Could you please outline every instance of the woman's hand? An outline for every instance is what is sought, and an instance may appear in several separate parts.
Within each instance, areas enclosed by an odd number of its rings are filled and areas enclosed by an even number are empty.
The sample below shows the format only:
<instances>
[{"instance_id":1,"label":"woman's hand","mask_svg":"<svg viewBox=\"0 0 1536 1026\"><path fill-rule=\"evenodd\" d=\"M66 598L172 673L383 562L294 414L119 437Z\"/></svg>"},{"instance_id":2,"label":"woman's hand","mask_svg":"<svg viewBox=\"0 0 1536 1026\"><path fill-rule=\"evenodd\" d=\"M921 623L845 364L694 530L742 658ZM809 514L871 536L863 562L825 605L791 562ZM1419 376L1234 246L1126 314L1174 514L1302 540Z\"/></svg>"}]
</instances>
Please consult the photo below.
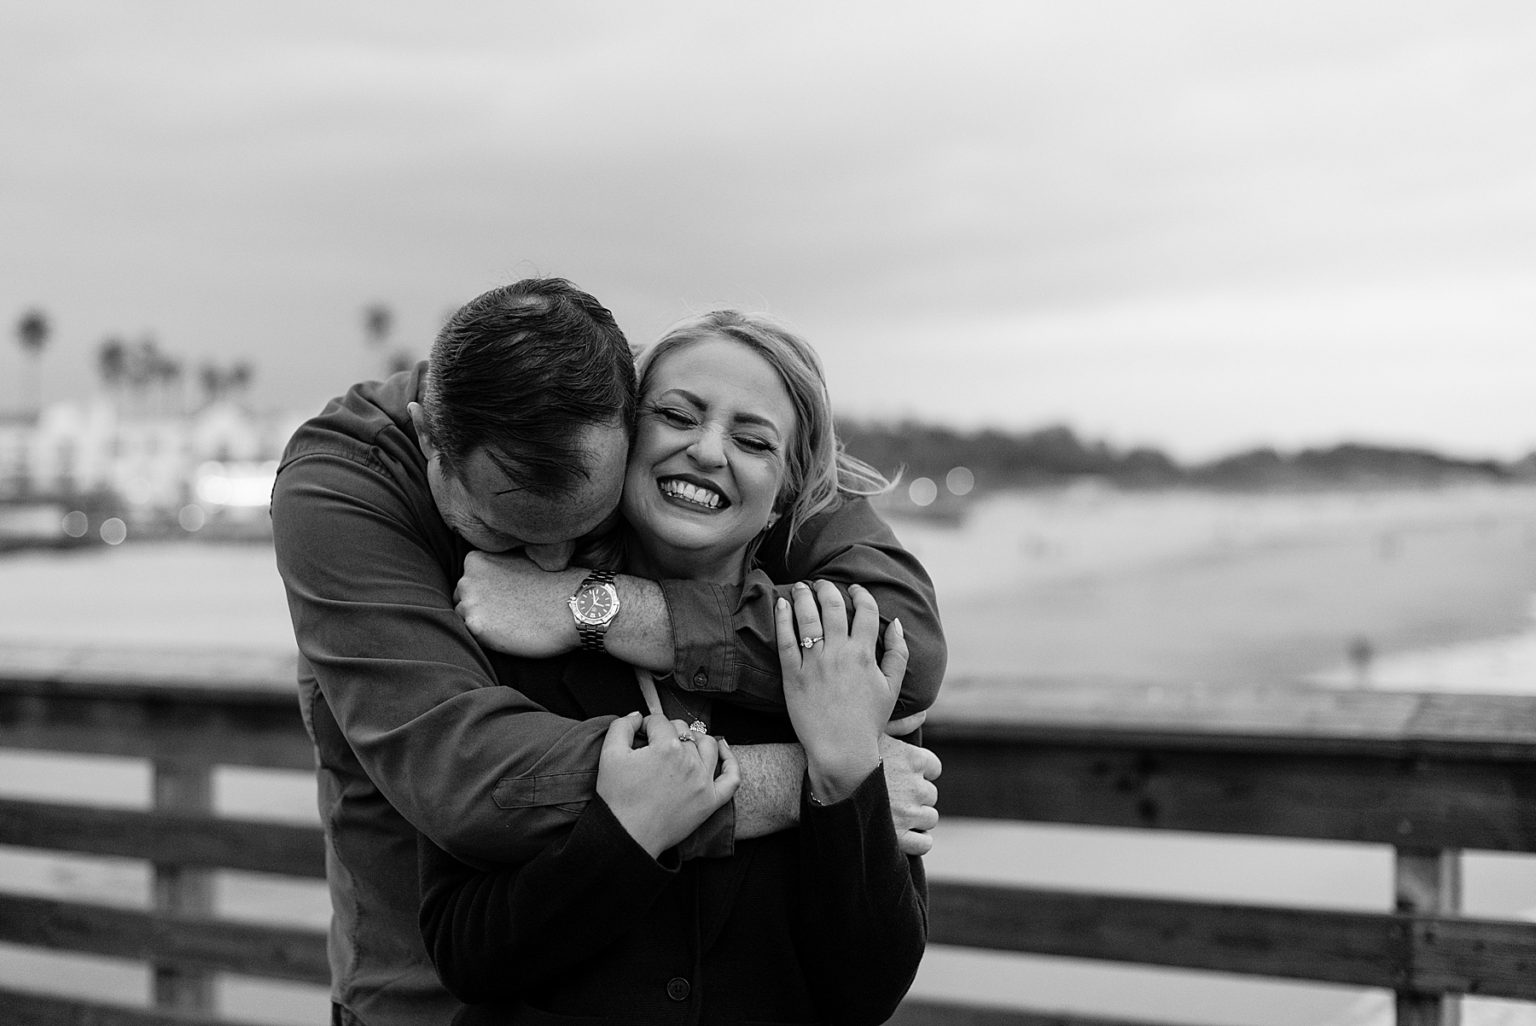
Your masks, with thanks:
<instances>
[{"instance_id":1,"label":"woman's hand","mask_svg":"<svg viewBox=\"0 0 1536 1026\"><path fill-rule=\"evenodd\" d=\"M740 783L739 765L726 740L691 732L683 721L654 714L643 718L637 711L611 723L600 756L597 791L632 838L654 858L684 840L733 795ZM643 721L645 741L636 748L636 738Z\"/></svg>"},{"instance_id":2,"label":"woman's hand","mask_svg":"<svg viewBox=\"0 0 1536 1026\"><path fill-rule=\"evenodd\" d=\"M580 568L552 572L544 570L522 553L492 554L472 550L466 557L463 574L454 590L455 610L481 645L509 654L537 658L556 656L573 650L580 644L567 601L588 573Z\"/></svg>"},{"instance_id":3,"label":"woman's hand","mask_svg":"<svg viewBox=\"0 0 1536 1026\"><path fill-rule=\"evenodd\" d=\"M908 653L898 620L886 632L886 655L878 665L874 656L879 623L877 603L867 590L854 584L849 590L855 607L851 628L841 594L829 583L817 581L814 592L802 582L793 587L793 608L781 598L776 606L776 629L786 704L796 734L805 750L812 792L823 804L838 801L852 792L881 761L881 741L900 690Z\"/></svg>"}]
</instances>

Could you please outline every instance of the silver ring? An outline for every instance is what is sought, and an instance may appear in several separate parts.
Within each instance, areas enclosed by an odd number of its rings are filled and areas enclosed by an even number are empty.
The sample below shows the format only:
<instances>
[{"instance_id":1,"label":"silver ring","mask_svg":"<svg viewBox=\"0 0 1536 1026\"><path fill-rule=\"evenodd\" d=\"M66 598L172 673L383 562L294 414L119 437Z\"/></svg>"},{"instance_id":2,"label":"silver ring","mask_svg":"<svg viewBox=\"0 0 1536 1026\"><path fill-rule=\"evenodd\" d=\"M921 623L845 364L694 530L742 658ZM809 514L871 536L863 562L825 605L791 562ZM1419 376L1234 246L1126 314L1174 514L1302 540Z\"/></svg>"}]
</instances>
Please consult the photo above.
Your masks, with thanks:
<instances>
[{"instance_id":1,"label":"silver ring","mask_svg":"<svg viewBox=\"0 0 1536 1026\"><path fill-rule=\"evenodd\" d=\"M694 734L702 736L707 736L709 732L706 724L702 720L696 719L690 724L687 729L690 734Z\"/></svg>"},{"instance_id":2,"label":"silver ring","mask_svg":"<svg viewBox=\"0 0 1536 1026\"><path fill-rule=\"evenodd\" d=\"M816 644L823 641L824 637L814 637L806 636L801 639L800 646L804 649L809 650Z\"/></svg>"},{"instance_id":3,"label":"silver ring","mask_svg":"<svg viewBox=\"0 0 1536 1026\"><path fill-rule=\"evenodd\" d=\"M685 743L696 744L697 740L693 734L691 728L683 730L678 736L679 743Z\"/></svg>"}]
</instances>

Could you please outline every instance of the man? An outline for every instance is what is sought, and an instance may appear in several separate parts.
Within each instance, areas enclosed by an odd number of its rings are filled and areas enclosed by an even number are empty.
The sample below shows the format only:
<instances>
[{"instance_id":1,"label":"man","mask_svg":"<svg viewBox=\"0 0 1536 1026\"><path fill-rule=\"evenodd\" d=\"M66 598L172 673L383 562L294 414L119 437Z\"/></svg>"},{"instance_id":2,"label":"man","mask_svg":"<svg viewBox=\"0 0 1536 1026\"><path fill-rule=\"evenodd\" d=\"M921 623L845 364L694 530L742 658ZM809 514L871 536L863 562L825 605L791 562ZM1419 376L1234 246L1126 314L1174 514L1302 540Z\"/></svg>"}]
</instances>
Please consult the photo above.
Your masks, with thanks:
<instances>
[{"instance_id":1,"label":"man","mask_svg":"<svg viewBox=\"0 0 1536 1026\"><path fill-rule=\"evenodd\" d=\"M275 545L300 652L299 682L305 723L315 741L333 913L330 941L335 1022L381 1026L448 1022L457 1006L436 979L418 936L417 830L462 859L487 863L526 860L559 837L594 791L598 758L610 716L581 722L553 716L498 679L505 658L479 648L454 610L454 588L468 552L521 553L545 573L565 569L578 540L609 525L618 506L636 390L631 352L609 311L566 281L536 278L493 290L462 307L441 331L428 363L384 381L357 386L295 432L280 467L271 503ZM548 613L565 618L569 649L583 643L676 675L683 687L726 700L770 698L778 676L770 588L763 573L741 587L597 577L570 569ZM853 503L815 524L776 567L782 580L817 578L869 586L886 618L900 616L912 650L902 713L925 709L937 691L945 656L929 581L864 503ZM739 749L744 781L733 805L689 844L688 856L729 855L732 836L757 836L793 824L803 765L791 745ZM936 758L892 739L884 752L898 834L919 854L934 822Z\"/></svg>"}]
</instances>

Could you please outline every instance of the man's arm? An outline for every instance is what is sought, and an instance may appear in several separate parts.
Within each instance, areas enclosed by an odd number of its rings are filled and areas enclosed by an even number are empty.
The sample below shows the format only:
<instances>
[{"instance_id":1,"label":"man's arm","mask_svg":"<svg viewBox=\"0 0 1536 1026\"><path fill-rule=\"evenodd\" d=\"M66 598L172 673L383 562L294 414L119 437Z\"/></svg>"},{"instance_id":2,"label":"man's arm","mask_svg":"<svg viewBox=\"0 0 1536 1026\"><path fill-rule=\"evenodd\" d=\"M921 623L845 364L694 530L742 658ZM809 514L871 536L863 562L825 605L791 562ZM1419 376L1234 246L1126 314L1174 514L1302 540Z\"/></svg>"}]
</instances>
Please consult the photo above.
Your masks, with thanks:
<instances>
[{"instance_id":1,"label":"man's arm","mask_svg":"<svg viewBox=\"0 0 1536 1026\"><path fill-rule=\"evenodd\" d=\"M528 858L568 829L575 815L568 807L590 799L607 718L584 722L554 716L513 688L499 687L485 654L453 611L451 596L461 545L436 516L425 480L411 481L409 467L364 460L340 448L298 457L280 470L271 505L275 549L301 653L347 746L385 797L405 818L450 852L481 860Z\"/></svg>"},{"instance_id":2,"label":"man's arm","mask_svg":"<svg viewBox=\"0 0 1536 1026\"><path fill-rule=\"evenodd\" d=\"M681 689L757 704L783 705L773 617L774 602L796 581L828 580L844 590L853 583L865 587L880 605L881 635L891 619L901 619L912 655L894 715L900 717L929 708L936 698L948 658L932 582L919 562L903 548L865 499L852 499L806 523L786 553L782 528L770 533L760 550L765 562L739 586L677 580L657 582L621 574L618 581L622 609L605 636L605 648L621 660L659 672L670 672ZM565 601L587 573L578 567L548 574L524 558L474 555L469 558L459 611L475 634L496 650L545 657L574 649L579 642Z\"/></svg>"},{"instance_id":3,"label":"man's arm","mask_svg":"<svg viewBox=\"0 0 1536 1026\"><path fill-rule=\"evenodd\" d=\"M385 797L411 824L453 855L484 863L525 861L567 834L578 812L593 796L602 741L611 715L582 721L554 715L513 687L500 686L486 655L452 607L453 582L443 567L456 565L462 545L440 524L425 492L414 505L415 490L346 455L316 454L295 459L279 473L272 502L275 551L287 594L298 646L348 747ZM755 778L734 806L747 823L793 821L803 759L787 745L759 753L739 747ZM729 853L731 816L723 816L689 851L707 855ZM795 780L794 794L767 781Z\"/></svg>"},{"instance_id":4,"label":"man's arm","mask_svg":"<svg viewBox=\"0 0 1536 1026\"><path fill-rule=\"evenodd\" d=\"M736 794L736 839L747 839L771 834L799 824L802 807L801 791L806 763L803 749L797 744L769 744L735 749L741 768L741 785ZM882 736L880 745L887 806L901 852L907 856L923 856L933 849L931 830L938 824L936 780L942 769L940 759L928 750L893 737Z\"/></svg>"},{"instance_id":5,"label":"man's arm","mask_svg":"<svg viewBox=\"0 0 1536 1026\"><path fill-rule=\"evenodd\" d=\"M881 637L890 619L901 619L912 655L894 714L899 717L930 708L937 696L948 658L933 586L926 571L864 498L853 498L805 523L786 552L783 521L764 541L759 551L761 566L738 588L684 581L661 581L674 643L674 676L684 690L739 696L738 700L783 705L773 611L776 598L789 596L789 586L798 581L826 580L838 585L847 600L847 586L858 583L879 603Z\"/></svg>"}]
</instances>

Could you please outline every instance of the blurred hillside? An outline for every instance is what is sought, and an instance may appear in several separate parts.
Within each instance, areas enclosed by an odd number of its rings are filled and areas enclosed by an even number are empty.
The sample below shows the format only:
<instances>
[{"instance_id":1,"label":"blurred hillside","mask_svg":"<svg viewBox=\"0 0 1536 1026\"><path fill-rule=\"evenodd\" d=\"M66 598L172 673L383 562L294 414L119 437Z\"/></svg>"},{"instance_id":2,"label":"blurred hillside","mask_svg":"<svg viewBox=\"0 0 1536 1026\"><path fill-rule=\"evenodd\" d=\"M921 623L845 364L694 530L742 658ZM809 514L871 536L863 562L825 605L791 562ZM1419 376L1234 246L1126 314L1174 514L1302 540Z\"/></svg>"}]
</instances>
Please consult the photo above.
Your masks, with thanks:
<instances>
[{"instance_id":1,"label":"blurred hillside","mask_svg":"<svg viewBox=\"0 0 1536 1026\"><path fill-rule=\"evenodd\" d=\"M1100 441L1082 438L1069 426L1055 425L1011 434L991 429L965 432L944 426L909 421L896 424L849 422L839 423L839 433L848 451L887 473L901 469L908 480L921 476L941 480L954 467L967 467L978 485L991 489L1051 486L1088 478L1127 488L1163 488L1183 486L1233 490L1275 490L1429 486L1457 483L1536 480L1536 452L1516 461L1464 458L1424 449L1349 443L1289 452L1262 447L1199 463L1181 463L1159 449L1147 447L1121 449Z\"/></svg>"}]
</instances>

